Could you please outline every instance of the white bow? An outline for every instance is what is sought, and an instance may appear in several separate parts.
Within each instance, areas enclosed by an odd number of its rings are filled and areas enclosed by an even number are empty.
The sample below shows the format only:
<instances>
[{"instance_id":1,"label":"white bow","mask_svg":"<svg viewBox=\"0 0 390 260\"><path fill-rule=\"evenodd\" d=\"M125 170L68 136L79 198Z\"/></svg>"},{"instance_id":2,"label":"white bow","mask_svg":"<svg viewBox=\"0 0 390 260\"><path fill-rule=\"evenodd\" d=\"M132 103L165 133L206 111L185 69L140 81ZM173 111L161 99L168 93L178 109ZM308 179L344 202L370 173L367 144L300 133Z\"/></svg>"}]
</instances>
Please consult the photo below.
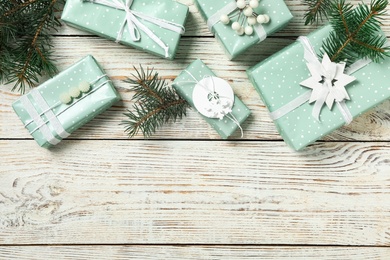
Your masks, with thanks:
<instances>
[{"instance_id":1,"label":"white bow","mask_svg":"<svg viewBox=\"0 0 390 260\"><path fill-rule=\"evenodd\" d=\"M344 62L340 63L335 63L330 60L329 56L325 53L321 63L319 60L307 37L299 37L298 40L304 45L304 57L307 62L307 66L312 76L299 84L312 89L311 95L309 101L309 103L315 102L312 114L319 121L319 116L322 108L325 102L329 109L332 109L334 103L336 102L343 115L351 114L347 111L343 111L346 107L343 103L350 98L345 88L349 83L353 82L356 78L346 74L344 72L346 64ZM352 121L352 116L348 116L346 121Z\"/></svg>"},{"instance_id":2,"label":"white bow","mask_svg":"<svg viewBox=\"0 0 390 260\"><path fill-rule=\"evenodd\" d=\"M175 32L181 34L185 32L184 26L175 23L154 17L149 16L132 10L130 8L134 0L126 0L126 2L119 0L83 0L86 2L96 3L114 8L125 11L126 15L123 23L117 36L116 42L119 42L122 38L126 25L127 25L131 38L135 42L141 40L140 30L147 34L154 42L164 49L165 53L165 57L169 57L169 48L155 33L142 23L138 20L141 19L150 22L157 25L161 27Z\"/></svg>"}]
</instances>

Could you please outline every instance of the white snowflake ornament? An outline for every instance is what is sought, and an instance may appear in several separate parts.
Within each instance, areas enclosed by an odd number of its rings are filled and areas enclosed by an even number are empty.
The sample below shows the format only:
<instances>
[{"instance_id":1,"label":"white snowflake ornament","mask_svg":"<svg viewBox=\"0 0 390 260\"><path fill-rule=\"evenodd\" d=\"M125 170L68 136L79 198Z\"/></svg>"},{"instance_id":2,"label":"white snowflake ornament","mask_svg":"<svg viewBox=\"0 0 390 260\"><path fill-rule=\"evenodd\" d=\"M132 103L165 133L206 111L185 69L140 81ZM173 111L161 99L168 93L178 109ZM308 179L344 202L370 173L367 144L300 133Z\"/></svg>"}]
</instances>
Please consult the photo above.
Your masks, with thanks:
<instances>
[{"instance_id":1,"label":"white snowflake ornament","mask_svg":"<svg viewBox=\"0 0 390 260\"><path fill-rule=\"evenodd\" d=\"M351 76L344 73L344 71L346 64L344 63L335 63L330 60L329 56L325 53L323 57L321 65L314 63L307 63L307 66L312 76L299 84L303 86L312 89L311 97L310 98L309 103L316 102L322 103L326 103L329 109L332 109L334 102L341 102L344 100L349 100L350 98L345 88L349 84L357 78Z\"/></svg>"}]
</instances>

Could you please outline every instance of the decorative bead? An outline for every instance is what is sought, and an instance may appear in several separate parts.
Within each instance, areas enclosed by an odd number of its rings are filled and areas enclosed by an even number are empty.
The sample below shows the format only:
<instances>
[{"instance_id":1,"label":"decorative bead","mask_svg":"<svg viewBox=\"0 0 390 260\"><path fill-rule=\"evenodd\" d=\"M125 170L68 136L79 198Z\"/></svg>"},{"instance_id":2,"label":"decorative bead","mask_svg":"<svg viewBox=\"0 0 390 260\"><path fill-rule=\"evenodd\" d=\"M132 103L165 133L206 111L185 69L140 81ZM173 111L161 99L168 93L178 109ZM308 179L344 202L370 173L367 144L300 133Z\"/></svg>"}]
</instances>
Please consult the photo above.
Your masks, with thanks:
<instances>
[{"instance_id":1,"label":"decorative bead","mask_svg":"<svg viewBox=\"0 0 390 260\"><path fill-rule=\"evenodd\" d=\"M255 25L257 22L256 17L252 16L248 17L247 21L249 25Z\"/></svg>"},{"instance_id":2,"label":"decorative bead","mask_svg":"<svg viewBox=\"0 0 390 260\"><path fill-rule=\"evenodd\" d=\"M232 29L236 31L240 30L242 28L240 24L241 23L235 22L232 24Z\"/></svg>"},{"instance_id":3,"label":"decorative bead","mask_svg":"<svg viewBox=\"0 0 390 260\"><path fill-rule=\"evenodd\" d=\"M68 104L72 102L72 97L67 93L62 93L59 98L61 102L61 103L66 104Z\"/></svg>"},{"instance_id":4,"label":"decorative bead","mask_svg":"<svg viewBox=\"0 0 390 260\"><path fill-rule=\"evenodd\" d=\"M73 88L69 89L69 95L74 98L76 98L80 96L81 94L81 93L80 89L76 87L71 87Z\"/></svg>"},{"instance_id":5,"label":"decorative bead","mask_svg":"<svg viewBox=\"0 0 390 260\"><path fill-rule=\"evenodd\" d=\"M258 15L257 20L257 22L261 24L268 23L270 19L268 15Z\"/></svg>"},{"instance_id":6,"label":"decorative bead","mask_svg":"<svg viewBox=\"0 0 390 260\"><path fill-rule=\"evenodd\" d=\"M246 3L245 0L238 0L236 4L239 9L242 9L246 7Z\"/></svg>"},{"instance_id":7,"label":"decorative bead","mask_svg":"<svg viewBox=\"0 0 390 260\"><path fill-rule=\"evenodd\" d=\"M223 24L229 24L230 22L230 17L229 19L228 15L224 14L226 15L221 15L220 20Z\"/></svg>"},{"instance_id":8,"label":"decorative bead","mask_svg":"<svg viewBox=\"0 0 390 260\"><path fill-rule=\"evenodd\" d=\"M260 5L259 4L258 0L250 0L249 5L251 6L249 7L256 8Z\"/></svg>"},{"instance_id":9,"label":"decorative bead","mask_svg":"<svg viewBox=\"0 0 390 260\"><path fill-rule=\"evenodd\" d=\"M240 29L236 31L238 35L243 35L245 31L243 27L240 27Z\"/></svg>"},{"instance_id":10,"label":"decorative bead","mask_svg":"<svg viewBox=\"0 0 390 260\"><path fill-rule=\"evenodd\" d=\"M246 26L245 29L245 34L248 35L252 35L253 33L253 27L251 26Z\"/></svg>"},{"instance_id":11,"label":"decorative bead","mask_svg":"<svg viewBox=\"0 0 390 260\"><path fill-rule=\"evenodd\" d=\"M90 91L91 87L89 83L85 81L83 82L81 82L78 87L81 92L86 93Z\"/></svg>"},{"instance_id":12,"label":"decorative bead","mask_svg":"<svg viewBox=\"0 0 390 260\"><path fill-rule=\"evenodd\" d=\"M266 19L265 23L268 23L270 21L270 17L269 16L265 14L266 15L264 15Z\"/></svg>"},{"instance_id":13,"label":"decorative bead","mask_svg":"<svg viewBox=\"0 0 390 260\"><path fill-rule=\"evenodd\" d=\"M250 17L248 16L252 16L253 12L253 9L250 7L246 7L248 8L245 8L243 12L245 16Z\"/></svg>"}]
</instances>

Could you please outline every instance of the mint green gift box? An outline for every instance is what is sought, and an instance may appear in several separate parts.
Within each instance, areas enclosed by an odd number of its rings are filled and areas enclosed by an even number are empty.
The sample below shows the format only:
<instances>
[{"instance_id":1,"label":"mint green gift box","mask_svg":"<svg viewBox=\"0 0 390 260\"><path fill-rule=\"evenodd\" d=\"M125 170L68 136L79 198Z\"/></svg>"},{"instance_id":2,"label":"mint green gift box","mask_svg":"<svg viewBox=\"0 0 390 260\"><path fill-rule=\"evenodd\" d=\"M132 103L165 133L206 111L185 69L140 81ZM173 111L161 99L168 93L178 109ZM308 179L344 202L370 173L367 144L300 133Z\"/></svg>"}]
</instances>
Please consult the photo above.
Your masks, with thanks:
<instances>
[{"instance_id":1,"label":"mint green gift box","mask_svg":"<svg viewBox=\"0 0 390 260\"><path fill-rule=\"evenodd\" d=\"M74 27L111 40L116 40L121 29L125 22L126 12L123 10L107 6L97 3L93 3L80 0L67 0L61 18L67 24ZM134 42L126 23L122 37L120 37L120 43L169 59L174 59L180 40L181 34L161 27L142 18L137 18L139 22L151 30L165 45L169 47L167 56L165 50L154 41L137 25L134 27L138 28L140 39ZM142 0L135 0L131 3L130 10L137 13L180 25L183 29L189 12L189 7L171 0L148 1ZM117 0L124 3L127 0Z\"/></svg>"},{"instance_id":2,"label":"mint green gift box","mask_svg":"<svg viewBox=\"0 0 390 260\"><path fill-rule=\"evenodd\" d=\"M231 27L231 23L226 25L221 22L217 22L212 28L211 31L215 36L218 41L222 44L229 59L233 59L252 46L261 42L262 41L255 32L249 36L245 35L239 36ZM285 27L293 17L291 13L283 0L260 0L259 6L253 11L259 14L267 14L270 18L270 22L262 25L267 35L268 36ZM196 0L194 1L203 17L206 21L229 3L236 1L234 0L220 0L216 1L204 0Z\"/></svg>"},{"instance_id":3,"label":"mint green gift box","mask_svg":"<svg viewBox=\"0 0 390 260\"><path fill-rule=\"evenodd\" d=\"M304 59L304 54L303 45L299 42L295 42L289 46L251 68L247 70L247 74L270 112L274 112L310 90L308 88L300 86L300 82L305 80L311 76ZM340 111L335 104L331 111L326 105L322 108L319 121L312 116L313 104L306 102L280 118L274 121L280 134L287 144L296 150L299 150L345 125L345 121ZM345 87L351 99L346 101L346 105L353 117L354 118L371 109L384 101L390 97L390 76L388 72L390 68L390 58L386 58L379 63L371 63L350 75L357 79ZM324 39L326 39L332 29L330 25L327 25L310 34L308 37L316 52L320 53L320 48Z\"/></svg>"},{"instance_id":4,"label":"mint green gift box","mask_svg":"<svg viewBox=\"0 0 390 260\"><path fill-rule=\"evenodd\" d=\"M58 132L58 126L70 134L121 99L120 96L107 76L104 71L93 57L89 55L67 69L15 101L12 106L22 122L40 146L48 148L54 145L65 137ZM77 97L72 99L71 103L65 104L61 102L61 95L69 93L72 88L79 86L83 81L91 84L88 92L82 93ZM52 140L48 139L47 135L54 137ZM50 131L45 136L44 131ZM45 110L44 106L48 107ZM37 91L39 95L37 98Z\"/></svg>"},{"instance_id":5,"label":"mint green gift box","mask_svg":"<svg viewBox=\"0 0 390 260\"><path fill-rule=\"evenodd\" d=\"M192 75L198 81L200 81L206 77L212 76L216 76L199 58L193 62L182 72L179 75L173 82L173 86L179 95L188 102L191 106L195 108L194 103L192 97L193 91L196 84L191 76ZM231 135L240 127L231 120L225 117L223 119L213 118L206 117L199 113L218 133L223 139L227 139ZM250 111L246 105L234 94L234 101L231 114L237 121L241 125L247 119L250 114Z\"/></svg>"}]
</instances>

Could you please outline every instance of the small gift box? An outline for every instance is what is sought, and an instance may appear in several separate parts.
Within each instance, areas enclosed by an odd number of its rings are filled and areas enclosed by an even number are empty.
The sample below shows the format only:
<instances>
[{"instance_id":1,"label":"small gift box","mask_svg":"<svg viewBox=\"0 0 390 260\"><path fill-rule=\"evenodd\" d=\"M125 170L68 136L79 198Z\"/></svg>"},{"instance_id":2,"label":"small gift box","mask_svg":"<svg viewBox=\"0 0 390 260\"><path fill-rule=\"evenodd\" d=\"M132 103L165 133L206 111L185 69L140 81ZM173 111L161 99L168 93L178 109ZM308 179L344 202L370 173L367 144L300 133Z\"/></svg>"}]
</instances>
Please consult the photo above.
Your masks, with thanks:
<instances>
[{"instance_id":1,"label":"small gift box","mask_svg":"<svg viewBox=\"0 0 390 260\"><path fill-rule=\"evenodd\" d=\"M246 71L251 81L260 95L285 142L295 149L299 150L348 123L354 118L384 101L390 97L390 83L387 71L390 69L390 58L386 58L378 63L371 62L367 60L359 60L344 70L345 63L331 63L328 57L324 55L322 62L314 57L315 53L319 53L324 39L328 36L332 29L330 24L310 34L307 38L303 38ZM329 69L322 74L316 70L315 66ZM332 80L328 80L331 73Z\"/></svg>"},{"instance_id":2,"label":"small gift box","mask_svg":"<svg viewBox=\"0 0 390 260\"><path fill-rule=\"evenodd\" d=\"M72 66L23 96L13 103L13 108L27 129L40 146L47 148L57 144L64 138L68 137L72 132L108 108L114 103L120 100L120 97L110 80L105 74L103 70L92 56L87 56Z\"/></svg>"},{"instance_id":3,"label":"small gift box","mask_svg":"<svg viewBox=\"0 0 390 260\"><path fill-rule=\"evenodd\" d=\"M198 59L188 66L173 82L173 86L179 95L183 98L202 115L205 120L214 128L223 139L227 139L231 135L239 128L243 134L241 125L247 118L250 114L250 110L247 107L234 93L228 82L215 76L215 75L202 61Z\"/></svg>"},{"instance_id":4,"label":"small gift box","mask_svg":"<svg viewBox=\"0 0 390 260\"><path fill-rule=\"evenodd\" d=\"M67 0L62 15L61 19L68 24L72 26L132 47L143 50L162 57L170 59L174 58L179 42L181 36L185 31L184 26L189 10L187 6L170 0L161 0L157 3L154 1L130 0Z\"/></svg>"},{"instance_id":5,"label":"small gift box","mask_svg":"<svg viewBox=\"0 0 390 260\"><path fill-rule=\"evenodd\" d=\"M229 58L233 59L250 47L265 40L266 37L283 28L293 17L283 0L222 0L218 1L202 0L195 0L199 10L205 19L210 30L215 35L217 40L222 44Z\"/></svg>"}]
</instances>

